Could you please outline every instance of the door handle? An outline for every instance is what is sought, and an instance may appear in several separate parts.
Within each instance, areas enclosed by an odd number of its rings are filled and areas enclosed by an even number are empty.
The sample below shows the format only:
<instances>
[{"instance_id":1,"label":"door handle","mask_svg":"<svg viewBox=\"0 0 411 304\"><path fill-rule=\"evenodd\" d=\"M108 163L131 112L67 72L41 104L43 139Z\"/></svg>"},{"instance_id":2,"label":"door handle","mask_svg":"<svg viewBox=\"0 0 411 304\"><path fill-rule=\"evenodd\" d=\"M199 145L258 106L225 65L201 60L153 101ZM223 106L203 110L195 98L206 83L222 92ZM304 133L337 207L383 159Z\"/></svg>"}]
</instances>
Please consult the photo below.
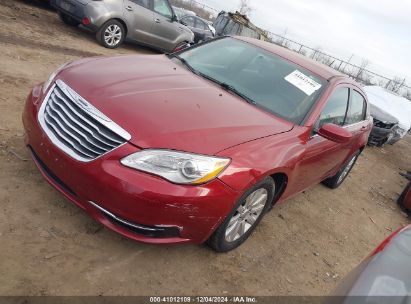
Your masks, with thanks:
<instances>
[{"instance_id":1,"label":"door handle","mask_svg":"<svg viewBox=\"0 0 411 304\"><path fill-rule=\"evenodd\" d=\"M134 11L133 10L131 6L126 6L126 10L130 11Z\"/></svg>"},{"instance_id":2,"label":"door handle","mask_svg":"<svg viewBox=\"0 0 411 304\"><path fill-rule=\"evenodd\" d=\"M155 19L156 24L157 23L161 23L161 20L157 18L158 19Z\"/></svg>"}]
</instances>

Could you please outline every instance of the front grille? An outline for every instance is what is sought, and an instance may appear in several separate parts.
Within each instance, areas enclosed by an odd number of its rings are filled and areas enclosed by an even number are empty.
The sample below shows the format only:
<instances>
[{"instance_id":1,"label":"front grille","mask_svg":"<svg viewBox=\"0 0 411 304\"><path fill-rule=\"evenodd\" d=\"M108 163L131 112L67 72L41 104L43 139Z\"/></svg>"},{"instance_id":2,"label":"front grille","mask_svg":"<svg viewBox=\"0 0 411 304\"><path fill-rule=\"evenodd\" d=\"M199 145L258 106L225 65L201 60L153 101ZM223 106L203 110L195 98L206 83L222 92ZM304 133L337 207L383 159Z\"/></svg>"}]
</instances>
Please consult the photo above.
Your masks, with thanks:
<instances>
[{"instance_id":1,"label":"front grille","mask_svg":"<svg viewBox=\"0 0 411 304\"><path fill-rule=\"evenodd\" d=\"M397 124L395 123L386 123L379 120L374 117L373 119L374 123L375 126L379 128L387 129L391 129L392 128Z\"/></svg>"},{"instance_id":2,"label":"front grille","mask_svg":"<svg viewBox=\"0 0 411 304\"><path fill-rule=\"evenodd\" d=\"M54 86L50 91L40 110L39 117L40 123L50 139L57 146L72 157L80 161L86 162L91 161L123 144L131 138L129 134L93 106L68 86L62 80L57 80Z\"/></svg>"}]
</instances>

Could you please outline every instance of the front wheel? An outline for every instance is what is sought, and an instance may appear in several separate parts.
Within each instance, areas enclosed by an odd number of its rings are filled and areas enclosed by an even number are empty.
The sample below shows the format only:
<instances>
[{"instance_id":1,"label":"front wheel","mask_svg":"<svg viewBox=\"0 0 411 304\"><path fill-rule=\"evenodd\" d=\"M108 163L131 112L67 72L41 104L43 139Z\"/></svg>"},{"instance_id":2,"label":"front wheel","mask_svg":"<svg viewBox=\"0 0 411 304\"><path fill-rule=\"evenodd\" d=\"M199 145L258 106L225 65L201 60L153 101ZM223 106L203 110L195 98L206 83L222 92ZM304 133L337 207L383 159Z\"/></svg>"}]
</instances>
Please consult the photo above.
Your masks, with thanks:
<instances>
[{"instance_id":1,"label":"front wheel","mask_svg":"<svg viewBox=\"0 0 411 304\"><path fill-rule=\"evenodd\" d=\"M337 173L337 174L323 181L323 184L332 189L336 189L337 188L341 185L352 169L358 158L360 154L360 152L358 152L352 156L341 168Z\"/></svg>"},{"instance_id":2,"label":"front wheel","mask_svg":"<svg viewBox=\"0 0 411 304\"><path fill-rule=\"evenodd\" d=\"M99 43L103 46L107 48L113 49L119 47L122 43L124 41L125 35L125 31L124 27L121 23L116 20L109 20L102 26L98 32L97 31L96 37Z\"/></svg>"},{"instance_id":3,"label":"front wheel","mask_svg":"<svg viewBox=\"0 0 411 304\"><path fill-rule=\"evenodd\" d=\"M209 246L218 252L226 252L234 249L239 246L250 236L252 232L261 220L264 214L269 208L274 196L275 190L275 184L272 178L268 177L255 185L244 194L238 201L231 212L225 220L213 234L207 242Z\"/></svg>"}]
</instances>

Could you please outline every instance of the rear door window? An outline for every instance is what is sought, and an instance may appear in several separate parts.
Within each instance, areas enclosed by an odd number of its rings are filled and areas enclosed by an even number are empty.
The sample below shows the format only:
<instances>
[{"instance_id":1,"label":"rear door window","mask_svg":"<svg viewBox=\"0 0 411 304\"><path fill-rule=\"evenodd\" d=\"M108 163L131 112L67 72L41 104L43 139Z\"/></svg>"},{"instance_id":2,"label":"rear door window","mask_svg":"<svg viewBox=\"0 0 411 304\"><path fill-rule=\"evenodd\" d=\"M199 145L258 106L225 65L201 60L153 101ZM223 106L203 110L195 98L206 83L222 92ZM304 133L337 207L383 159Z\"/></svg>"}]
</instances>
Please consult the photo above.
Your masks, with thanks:
<instances>
[{"instance_id":1,"label":"rear door window","mask_svg":"<svg viewBox=\"0 0 411 304\"><path fill-rule=\"evenodd\" d=\"M154 8L153 6L154 11L170 19L172 18L172 12L170 7L168 4L167 0L154 0Z\"/></svg>"},{"instance_id":2,"label":"rear door window","mask_svg":"<svg viewBox=\"0 0 411 304\"><path fill-rule=\"evenodd\" d=\"M366 102L364 98L361 94L354 90L351 90L351 97L345 125L349 125L361 122L361 121L365 120L366 112Z\"/></svg>"},{"instance_id":3,"label":"rear door window","mask_svg":"<svg viewBox=\"0 0 411 304\"><path fill-rule=\"evenodd\" d=\"M130 0L133 2L137 4L146 8L149 8L150 7L149 2L149 0Z\"/></svg>"},{"instance_id":4,"label":"rear door window","mask_svg":"<svg viewBox=\"0 0 411 304\"><path fill-rule=\"evenodd\" d=\"M315 126L315 130L319 130L324 124L331 123L341 126L345 125L345 120L347 111L349 95L349 88L337 88L332 94L326 104Z\"/></svg>"}]
</instances>

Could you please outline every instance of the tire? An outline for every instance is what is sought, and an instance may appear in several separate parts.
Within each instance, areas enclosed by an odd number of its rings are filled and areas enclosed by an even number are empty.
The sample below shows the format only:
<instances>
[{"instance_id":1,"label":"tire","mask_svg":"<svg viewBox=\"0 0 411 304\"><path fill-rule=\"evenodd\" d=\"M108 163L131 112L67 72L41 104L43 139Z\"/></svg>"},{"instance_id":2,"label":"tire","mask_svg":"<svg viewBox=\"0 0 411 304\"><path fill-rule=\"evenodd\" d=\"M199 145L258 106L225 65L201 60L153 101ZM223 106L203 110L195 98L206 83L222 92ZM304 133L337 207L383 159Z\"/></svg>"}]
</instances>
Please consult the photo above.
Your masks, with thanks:
<instances>
[{"instance_id":1,"label":"tire","mask_svg":"<svg viewBox=\"0 0 411 304\"><path fill-rule=\"evenodd\" d=\"M59 14L58 14L61 20L66 24L70 26L78 27L76 26L80 25L80 22L79 22L67 15L63 13L59 12Z\"/></svg>"},{"instance_id":2,"label":"tire","mask_svg":"<svg viewBox=\"0 0 411 304\"><path fill-rule=\"evenodd\" d=\"M328 178L322 182L324 185L332 189L336 189L337 188L342 184L349 174L354 166L360 154L360 151L359 151L353 155L340 169L337 173L337 174L329 178Z\"/></svg>"},{"instance_id":3,"label":"tire","mask_svg":"<svg viewBox=\"0 0 411 304\"><path fill-rule=\"evenodd\" d=\"M408 205L407 207L405 204L406 195L407 196L411 190L411 181L406 187L399 198L398 198L397 202L400 207L404 212L410 216L411 216L411 210Z\"/></svg>"},{"instance_id":4,"label":"tire","mask_svg":"<svg viewBox=\"0 0 411 304\"><path fill-rule=\"evenodd\" d=\"M271 177L268 177L256 184L244 193L235 205L230 213L208 240L207 243L211 248L218 252L227 252L236 248L245 242L259 223L266 212L269 208L273 200L275 192L275 183ZM259 197L261 201L260 204L254 204L254 210L250 209L252 202L256 203ZM244 226L244 233L241 232Z\"/></svg>"},{"instance_id":5,"label":"tire","mask_svg":"<svg viewBox=\"0 0 411 304\"><path fill-rule=\"evenodd\" d=\"M123 43L126 34L124 26L120 22L113 19L106 22L99 30L96 34L96 38L101 45L107 48L112 49L119 47Z\"/></svg>"},{"instance_id":6,"label":"tire","mask_svg":"<svg viewBox=\"0 0 411 304\"><path fill-rule=\"evenodd\" d=\"M407 186L401 194L397 201L398 204L403 207L403 204L405 196L408 192L411 186L411 183L407 185Z\"/></svg>"}]
</instances>

